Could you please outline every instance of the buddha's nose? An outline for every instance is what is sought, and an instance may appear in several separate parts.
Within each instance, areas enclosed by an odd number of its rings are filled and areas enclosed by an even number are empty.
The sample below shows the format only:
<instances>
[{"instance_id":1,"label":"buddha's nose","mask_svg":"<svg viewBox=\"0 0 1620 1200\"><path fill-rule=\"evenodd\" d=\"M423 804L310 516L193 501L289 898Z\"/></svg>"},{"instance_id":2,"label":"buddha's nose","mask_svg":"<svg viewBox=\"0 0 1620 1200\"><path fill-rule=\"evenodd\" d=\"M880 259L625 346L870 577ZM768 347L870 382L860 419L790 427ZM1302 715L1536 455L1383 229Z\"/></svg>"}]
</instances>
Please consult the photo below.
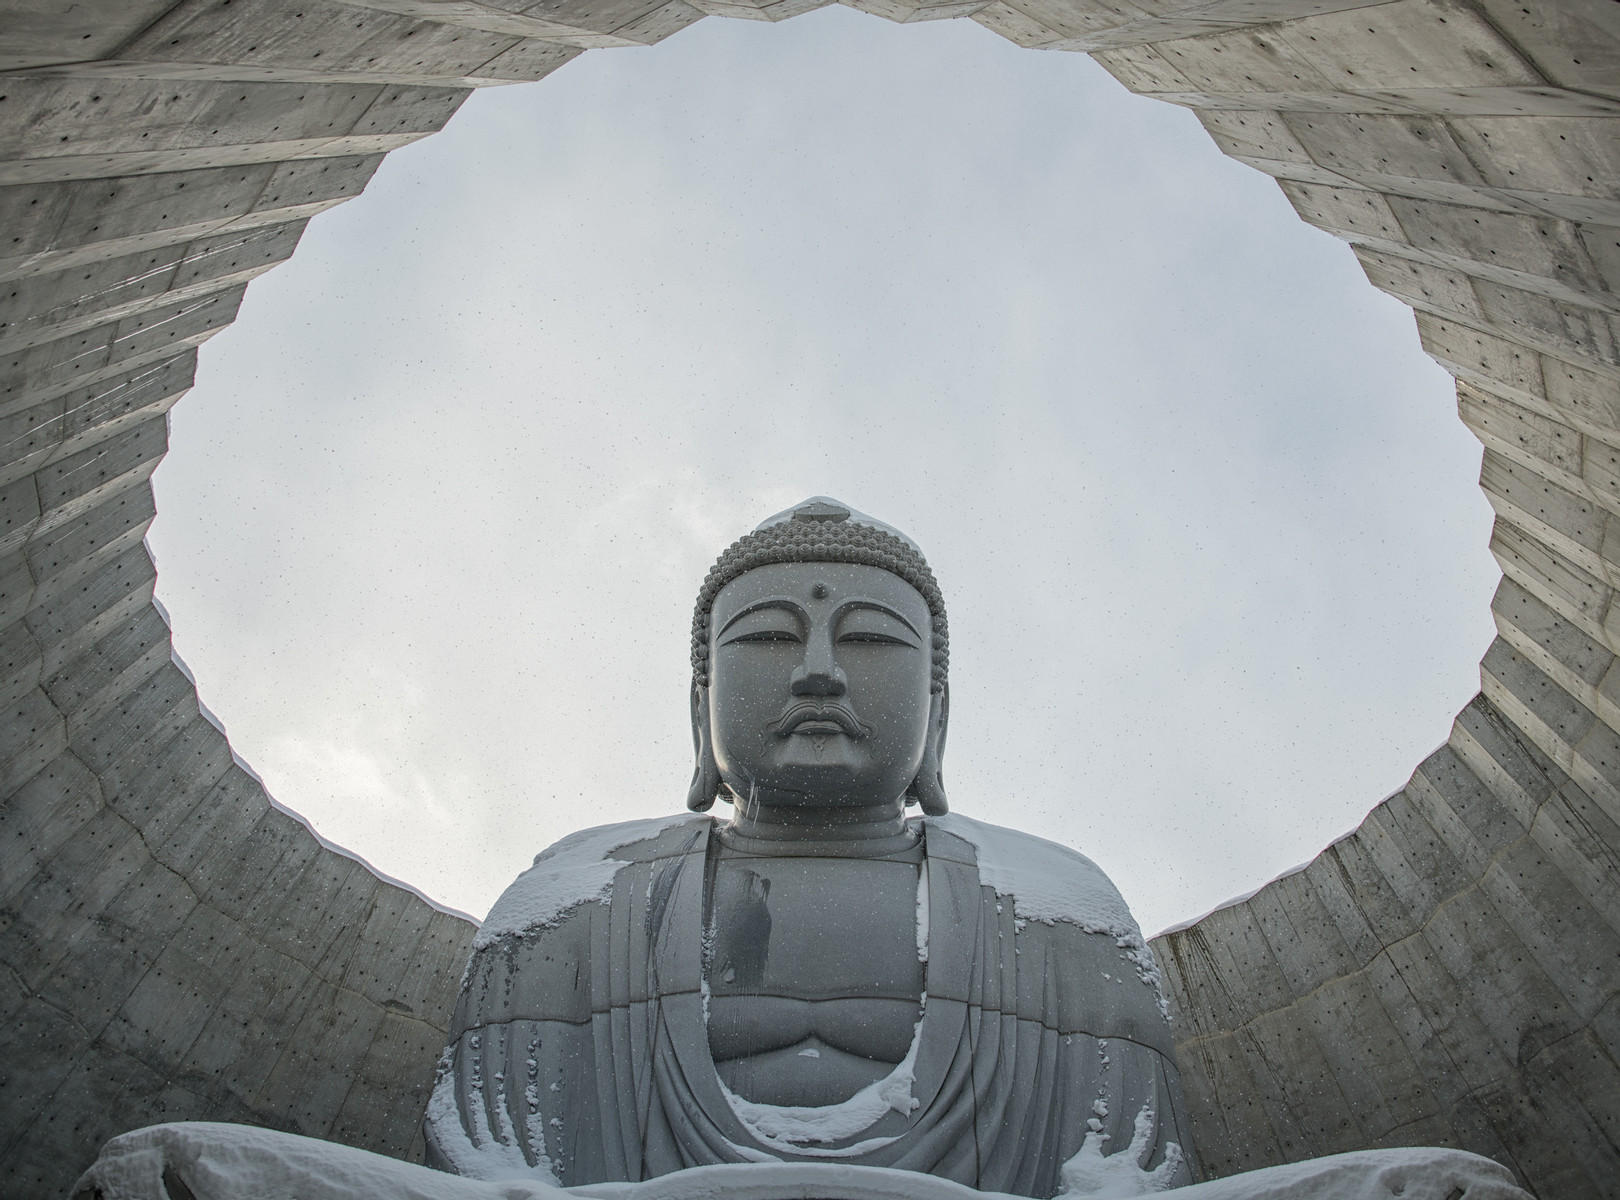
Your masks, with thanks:
<instances>
[{"instance_id":1,"label":"buddha's nose","mask_svg":"<svg viewBox=\"0 0 1620 1200\"><path fill-rule=\"evenodd\" d=\"M799 696L842 696L847 690L847 678L833 656L830 636L818 631L812 633L806 648L805 659L793 672L790 678L790 693Z\"/></svg>"}]
</instances>

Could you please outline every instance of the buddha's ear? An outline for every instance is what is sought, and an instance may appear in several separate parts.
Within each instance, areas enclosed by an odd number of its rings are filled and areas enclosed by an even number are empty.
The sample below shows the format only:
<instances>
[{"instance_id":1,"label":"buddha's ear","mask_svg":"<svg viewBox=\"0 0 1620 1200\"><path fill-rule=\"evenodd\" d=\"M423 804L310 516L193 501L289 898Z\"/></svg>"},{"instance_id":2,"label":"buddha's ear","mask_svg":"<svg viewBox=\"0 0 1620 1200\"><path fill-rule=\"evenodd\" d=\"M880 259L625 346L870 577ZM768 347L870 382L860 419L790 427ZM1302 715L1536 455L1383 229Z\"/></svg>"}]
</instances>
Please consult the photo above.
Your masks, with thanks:
<instances>
[{"instance_id":1,"label":"buddha's ear","mask_svg":"<svg viewBox=\"0 0 1620 1200\"><path fill-rule=\"evenodd\" d=\"M721 777L713 752L710 733L707 688L694 681L691 690L691 718L696 764L687 799L688 809L697 812L705 812L711 808L721 789Z\"/></svg>"},{"instance_id":2,"label":"buddha's ear","mask_svg":"<svg viewBox=\"0 0 1620 1200\"><path fill-rule=\"evenodd\" d=\"M922 763L906 794L907 801L918 803L926 816L942 815L949 811L942 778L941 762L945 744L948 720L948 684L931 694L929 724Z\"/></svg>"}]
</instances>

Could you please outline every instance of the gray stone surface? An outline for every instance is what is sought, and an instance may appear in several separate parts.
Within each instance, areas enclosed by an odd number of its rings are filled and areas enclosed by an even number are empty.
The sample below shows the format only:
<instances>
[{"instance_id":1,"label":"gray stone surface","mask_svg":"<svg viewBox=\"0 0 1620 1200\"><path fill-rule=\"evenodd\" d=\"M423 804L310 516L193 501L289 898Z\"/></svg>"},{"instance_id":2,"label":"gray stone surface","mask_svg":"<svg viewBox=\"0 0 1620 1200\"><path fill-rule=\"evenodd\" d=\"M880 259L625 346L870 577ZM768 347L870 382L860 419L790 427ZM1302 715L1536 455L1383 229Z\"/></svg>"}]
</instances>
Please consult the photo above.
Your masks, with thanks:
<instances>
[{"instance_id":1,"label":"gray stone surface","mask_svg":"<svg viewBox=\"0 0 1620 1200\"><path fill-rule=\"evenodd\" d=\"M912 991L897 1057L917 1038L900 1090L918 1105L904 1114L881 1102L821 1141L768 1135L775 1112L747 1116L721 1093L721 1081L759 1105L834 1104L851 1096L852 1083L836 1096L811 1090L845 1038L877 1039L885 1013L873 987L809 989L771 977L742 994L726 989L704 959L705 858L724 855L723 824L688 815L655 835L663 850L652 858L630 844L612 884L611 904L584 903L550 926L504 931L479 945L452 1024L451 1069L441 1080L429 1113L430 1162L473 1178L555 1178L567 1185L649 1178L703 1164L778 1160L900 1167L995 1191L1047 1197L1058 1186L1058 1169L1081 1149L1091 1120L1123 1151L1142 1106L1151 1105L1152 1134L1138 1147L1144 1161L1166 1179L1188 1177L1168 1143L1191 1150L1166 1025L1138 971L1110 934L1016 918L1013 902L982 882L971 845L926 819L931 911L925 1009ZM817 929L823 910L799 911L773 891L771 945L787 954ZM742 1058L720 1058L762 1035L770 1090ZM840 955L826 942L802 958L822 978L836 973ZM650 830L611 826L591 832L605 843L650 837ZM803 1048L814 1048L815 1078L781 1069ZM815 1007L813 1035L792 1019ZM873 1083L887 1075L889 1063L877 1062ZM779 1001L794 991L797 1014ZM532 886L544 862L516 887Z\"/></svg>"},{"instance_id":2,"label":"gray stone surface","mask_svg":"<svg viewBox=\"0 0 1620 1200\"><path fill-rule=\"evenodd\" d=\"M57 1195L107 1134L160 1116L236 1117L407 1153L470 928L385 884L369 895L410 934L332 937L307 952L277 930L300 915L269 903L325 852L267 801L205 724L153 618L144 531L165 409L188 387L196 346L231 320L245 280L289 253L307 217L359 192L385 151L439 127L471 85L543 75L583 48L651 43L709 12L781 20L818 0L568 0L522 13L492 4L238 4L8 1L0 28L0 429L0 663L7 718L0 726L0 999L10 1015L0 1105L0 1173L11 1196ZM1460 411L1491 452L1482 482L1498 514L1492 545L1508 582L1495 601L1501 638L1482 668L1482 692L1401 796L1297 877L1158 943L1176 987L1182 1059L1207 1165L1223 1171L1364 1144L1443 1141L1502 1157L1543 1196L1606 1196L1619 1175L1620 1037L1612 938L1619 782L1616 734L1620 377L1616 355L1620 23L1609 0L1392 0L1175 0L1130 6L1086 0L869 0L856 6L899 21L965 15L1021 45L1090 52L1131 89L1194 108L1224 151L1276 177L1301 217L1352 242L1372 282L1414 305L1423 345L1458 377ZM381 1014L332 1027L305 1103L273 1081L301 1023L313 1029L343 994ZM146 1026L144 981L158 962L190 1020ZM330 901L350 921L361 911L337 885Z\"/></svg>"},{"instance_id":3,"label":"gray stone surface","mask_svg":"<svg viewBox=\"0 0 1620 1200\"><path fill-rule=\"evenodd\" d=\"M548 849L499 899L475 942L425 1125L430 1164L473 1179L535 1178L568 1186L639 1181L710 1165L779 1161L903 1168L989 1191L1048 1198L1093 1169L1121 1195L1190 1183L1198 1175L1162 989L1139 930L1113 884L1083 855L1031 836L948 815L940 765L947 724L948 627L940 590L914 542L834 500L816 496L758 527L723 552L701 587L693 620L691 717L698 762L689 807L730 806L729 820L687 816L584 830Z\"/></svg>"}]
</instances>

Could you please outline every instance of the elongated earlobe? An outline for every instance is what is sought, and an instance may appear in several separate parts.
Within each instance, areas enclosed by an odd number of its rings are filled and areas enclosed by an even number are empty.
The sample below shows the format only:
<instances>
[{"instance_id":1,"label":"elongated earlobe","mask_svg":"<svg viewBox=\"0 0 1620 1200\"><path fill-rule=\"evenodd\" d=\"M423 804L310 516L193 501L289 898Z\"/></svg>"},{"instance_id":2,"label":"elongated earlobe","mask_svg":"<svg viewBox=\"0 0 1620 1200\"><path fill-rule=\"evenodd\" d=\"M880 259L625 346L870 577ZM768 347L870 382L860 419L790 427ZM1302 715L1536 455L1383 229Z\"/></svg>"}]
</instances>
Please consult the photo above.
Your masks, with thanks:
<instances>
[{"instance_id":1,"label":"elongated earlobe","mask_svg":"<svg viewBox=\"0 0 1620 1200\"><path fill-rule=\"evenodd\" d=\"M942 815L948 812L948 804L943 783L941 763L945 741L948 712L948 688L933 694L931 701L929 730L922 761L917 774L906 792L906 802L919 804L923 813L930 816Z\"/></svg>"},{"instance_id":2,"label":"elongated earlobe","mask_svg":"<svg viewBox=\"0 0 1620 1200\"><path fill-rule=\"evenodd\" d=\"M720 772L713 753L709 730L707 688L694 683L691 690L691 718L696 764L687 799L688 809L697 812L707 812L713 805L721 789Z\"/></svg>"}]
</instances>

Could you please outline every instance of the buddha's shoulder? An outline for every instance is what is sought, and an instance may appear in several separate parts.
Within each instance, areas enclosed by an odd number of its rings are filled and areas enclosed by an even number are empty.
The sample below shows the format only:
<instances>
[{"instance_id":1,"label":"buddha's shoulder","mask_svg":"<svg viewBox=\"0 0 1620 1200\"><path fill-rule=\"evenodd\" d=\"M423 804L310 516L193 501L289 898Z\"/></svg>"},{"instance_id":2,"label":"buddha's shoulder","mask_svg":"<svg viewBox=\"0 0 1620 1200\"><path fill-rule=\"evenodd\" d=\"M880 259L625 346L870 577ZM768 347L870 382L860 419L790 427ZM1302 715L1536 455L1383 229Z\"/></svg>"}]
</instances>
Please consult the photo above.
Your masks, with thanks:
<instances>
[{"instance_id":1,"label":"buddha's shoulder","mask_svg":"<svg viewBox=\"0 0 1620 1200\"><path fill-rule=\"evenodd\" d=\"M585 903L609 898L615 876L628 864L684 854L700 846L715 823L711 817L687 813L674 816L606 824L573 833L546 848L498 898L476 936L475 947L556 928Z\"/></svg>"},{"instance_id":2,"label":"buddha's shoulder","mask_svg":"<svg viewBox=\"0 0 1620 1200\"><path fill-rule=\"evenodd\" d=\"M624 863L686 852L718 823L711 816L689 813L611 823L584 829L568 835L543 850L535 857L533 869L566 870L587 864L609 861Z\"/></svg>"},{"instance_id":3,"label":"buddha's shoulder","mask_svg":"<svg viewBox=\"0 0 1620 1200\"><path fill-rule=\"evenodd\" d=\"M928 855L931 862L940 854L967 851L977 866L979 885L993 889L998 920L1006 900L1011 899L1015 939L1046 949L1040 959L1062 975L1058 989L1058 1010L1048 1015L1059 1029L1106 1029L1169 1055L1171 1051L1167 1002L1156 961L1120 892L1097 865L1079 851L1033 835L954 815L926 818Z\"/></svg>"},{"instance_id":4,"label":"buddha's shoulder","mask_svg":"<svg viewBox=\"0 0 1620 1200\"><path fill-rule=\"evenodd\" d=\"M1018 916L1045 923L1062 922L1093 932L1116 934L1137 933L1137 927L1121 894L1103 870L1081 852L1044 838L952 813L923 819L930 858L968 851L979 872L980 882L993 888L997 894L1013 898Z\"/></svg>"}]
</instances>

